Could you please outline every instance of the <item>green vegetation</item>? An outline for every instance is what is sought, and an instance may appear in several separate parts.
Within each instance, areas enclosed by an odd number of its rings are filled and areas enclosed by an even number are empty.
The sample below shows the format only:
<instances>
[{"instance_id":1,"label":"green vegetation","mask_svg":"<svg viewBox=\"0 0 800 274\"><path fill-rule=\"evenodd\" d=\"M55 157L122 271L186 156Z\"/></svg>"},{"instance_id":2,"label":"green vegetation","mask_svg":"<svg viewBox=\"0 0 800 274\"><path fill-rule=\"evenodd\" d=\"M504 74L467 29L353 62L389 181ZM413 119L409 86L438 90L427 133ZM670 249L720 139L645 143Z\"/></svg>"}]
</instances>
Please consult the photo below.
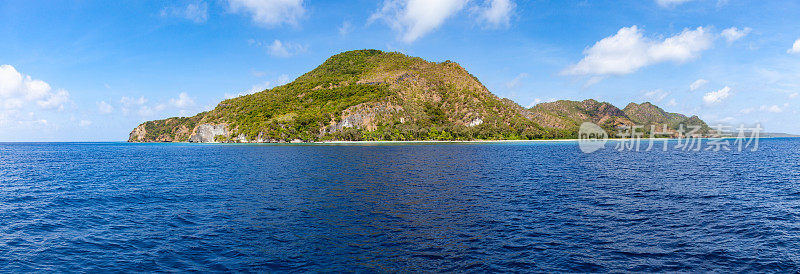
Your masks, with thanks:
<instances>
[{"instance_id":1,"label":"green vegetation","mask_svg":"<svg viewBox=\"0 0 800 274\"><path fill-rule=\"evenodd\" d=\"M146 133L144 137L147 140L163 142L186 141L188 140L192 130L206 113L204 112L192 117L178 117L161 120L149 121L143 124Z\"/></svg>"},{"instance_id":2,"label":"green vegetation","mask_svg":"<svg viewBox=\"0 0 800 274\"><path fill-rule=\"evenodd\" d=\"M538 104L529 110L531 119L542 126L559 129L565 134L571 138L577 138L577 133L580 126L583 122L592 122L604 128L609 134L613 134L619 126L628 125L633 124L624 113L616 107L606 102L599 102L591 99L582 101L574 101L562 100L554 102Z\"/></svg>"},{"instance_id":3,"label":"green vegetation","mask_svg":"<svg viewBox=\"0 0 800 274\"><path fill-rule=\"evenodd\" d=\"M703 121L696 116L688 117L684 115L676 113L669 113L649 102L639 104L631 103L624 108L624 113L637 125L641 125L648 129L651 125L656 126L657 130L662 130L664 125L666 125L668 129L678 129L682 124L685 128L693 126L700 126L700 133L708 133L710 130L709 126Z\"/></svg>"},{"instance_id":4,"label":"green vegetation","mask_svg":"<svg viewBox=\"0 0 800 274\"><path fill-rule=\"evenodd\" d=\"M187 141L199 124L225 124L230 133L214 137L214 141L225 142L238 140L240 135L251 141L275 141L384 140L474 140L575 138L581 121L593 121L610 130L620 125L632 123L625 113L612 105L591 100L581 102L563 101L538 105L531 109L526 109L507 99L501 99L489 92L477 79L458 64L450 61L436 63L398 53L389 53L376 50L357 50L334 55L318 67L288 84L256 93L222 101L214 110L193 116L146 122L131 133L130 141Z\"/></svg>"}]
</instances>

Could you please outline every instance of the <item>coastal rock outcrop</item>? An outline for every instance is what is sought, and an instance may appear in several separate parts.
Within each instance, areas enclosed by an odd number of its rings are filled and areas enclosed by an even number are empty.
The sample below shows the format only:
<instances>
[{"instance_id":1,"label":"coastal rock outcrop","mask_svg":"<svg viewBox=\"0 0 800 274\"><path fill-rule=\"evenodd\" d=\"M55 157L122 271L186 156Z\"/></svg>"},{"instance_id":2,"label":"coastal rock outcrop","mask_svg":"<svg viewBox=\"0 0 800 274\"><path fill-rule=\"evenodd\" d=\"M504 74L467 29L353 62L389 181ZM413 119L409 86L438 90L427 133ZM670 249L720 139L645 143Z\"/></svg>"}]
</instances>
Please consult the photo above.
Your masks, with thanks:
<instances>
[{"instance_id":1,"label":"coastal rock outcrop","mask_svg":"<svg viewBox=\"0 0 800 274\"><path fill-rule=\"evenodd\" d=\"M201 124L196 128L194 132L189 138L189 142L203 143L216 142L217 136L222 136L227 138L229 132L226 124Z\"/></svg>"},{"instance_id":2,"label":"coastal rock outcrop","mask_svg":"<svg viewBox=\"0 0 800 274\"><path fill-rule=\"evenodd\" d=\"M402 111L402 107L383 102L376 103L366 103L354 106L347 109L342 112L341 119L339 122L331 121L331 123L327 128L323 129L323 133L331 133L340 132L346 128L358 128L370 131L375 130L379 121L384 120L390 120L392 115L396 114Z\"/></svg>"},{"instance_id":3,"label":"coastal rock outcrop","mask_svg":"<svg viewBox=\"0 0 800 274\"><path fill-rule=\"evenodd\" d=\"M129 134L129 142L144 142L147 133L146 129L145 124L142 124L138 126Z\"/></svg>"}]
</instances>

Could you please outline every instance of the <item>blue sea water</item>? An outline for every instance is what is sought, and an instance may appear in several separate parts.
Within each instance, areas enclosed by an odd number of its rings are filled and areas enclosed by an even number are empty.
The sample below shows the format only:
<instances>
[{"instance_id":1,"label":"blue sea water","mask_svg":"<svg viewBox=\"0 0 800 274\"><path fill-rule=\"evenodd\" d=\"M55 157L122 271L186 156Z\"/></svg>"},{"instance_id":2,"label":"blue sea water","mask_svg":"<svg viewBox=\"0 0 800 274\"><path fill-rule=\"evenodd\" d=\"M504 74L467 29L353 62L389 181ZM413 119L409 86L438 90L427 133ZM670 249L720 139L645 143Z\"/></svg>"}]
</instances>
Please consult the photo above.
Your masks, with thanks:
<instances>
[{"instance_id":1,"label":"blue sea water","mask_svg":"<svg viewBox=\"0 0 800 274\"><path fill-rule=\"evenodd\" d=\"M559 272L677 271L696 272L787 272L800 270L800 139L763 139L757 152L678 151L620 152L609 149L583 155L575 142L525 143L350 145L231 145L83 143L24 143L0 144L0 272L57 271L132 271L356 272L439 271L462 272L510 271Z\"/></svg>"}]
</instances>

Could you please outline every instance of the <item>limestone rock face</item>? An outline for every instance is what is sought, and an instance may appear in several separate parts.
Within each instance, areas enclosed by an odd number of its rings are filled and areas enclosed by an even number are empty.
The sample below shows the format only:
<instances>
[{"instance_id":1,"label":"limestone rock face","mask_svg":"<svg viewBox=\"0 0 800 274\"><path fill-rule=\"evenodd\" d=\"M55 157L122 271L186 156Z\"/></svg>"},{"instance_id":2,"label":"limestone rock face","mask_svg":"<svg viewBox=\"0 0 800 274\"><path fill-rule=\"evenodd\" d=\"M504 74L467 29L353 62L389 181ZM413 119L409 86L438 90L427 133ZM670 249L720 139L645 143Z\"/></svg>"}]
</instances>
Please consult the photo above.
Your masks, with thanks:
<instances>
[{"instance_id":1,"label":"limestone rock face","mask_svg":"<svg viewBox=\"0 0 800 274\"><path fill-rule=\"evenodd\" d=\"M374 130L377 126L377 122L399 113L402 111L402 107L388 103L382 102L377 103L367 103L353 106L343 111L340 122L331 121L328 127L322 129L322 132L339 132L346 128L359 128L369 130Z\"/></svg>"},{"instance_id":2,"label":"limestone rock face","mask_svg":"<svg viewBox=\"0 0 800 274\"><path fill-rule=\"evenodd\" d=\"M145 128L145 124L142 124L138 126L129 134L129 142L144 142L147 132Z\"/></svg>"},{"instance_id":3,"label":"limestone rock face","mask_svg":"<svg viewBox=\"0 0 800 274\"><path fill-rule=\"evenodd\" d=\"M196 129L194 133L189 137L189 142L202 143L206 143L215 142L215 136L228 136L229 132L226 124L200 124Z\"/></svg>"},{"instance_id":4,"label":"limestone rock face","mask_svg":"<svg viewBox=\"0 0 800 274\"><path fill-rule=\"evenodd\" d=\"M481 118L476 118L470 122L467 126L472 127L480 125L484 122L483 121Z\"/></svg>"},{"instance_id":5,"label":"limestone rock face","mask_svg":"<svg viewBox=\"0 0 800 274\"><path fill-rule=\"evenodd\" d=\"M250 142L247 139L245 134L239 134L236 139L237 141L241 143L245 143Z\"/></svg>"}]
</instances>

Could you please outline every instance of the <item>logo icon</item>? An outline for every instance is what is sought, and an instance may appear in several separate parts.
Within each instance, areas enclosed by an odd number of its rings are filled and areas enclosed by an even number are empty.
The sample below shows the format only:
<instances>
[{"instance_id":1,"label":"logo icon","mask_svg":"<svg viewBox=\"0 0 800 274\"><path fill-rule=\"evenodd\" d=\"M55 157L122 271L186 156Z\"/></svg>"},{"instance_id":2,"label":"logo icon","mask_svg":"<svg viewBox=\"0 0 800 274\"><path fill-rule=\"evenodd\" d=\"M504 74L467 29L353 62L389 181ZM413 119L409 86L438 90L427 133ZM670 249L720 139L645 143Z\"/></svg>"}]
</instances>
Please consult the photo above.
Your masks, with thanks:
<instances>
[{"instance_id":1,"label":"logo icon","mask_svg":"<svg viewBox=\"0 0 800 274\"><path fill-rule=\"evenodd\" d=\"M597 125L593 123L587 122L583 122L580 127L578 134L578 141L580 150L585 153L591 153L604 148L608 140L608 136L607 132Z\"/></svg>"}]
</instances>

